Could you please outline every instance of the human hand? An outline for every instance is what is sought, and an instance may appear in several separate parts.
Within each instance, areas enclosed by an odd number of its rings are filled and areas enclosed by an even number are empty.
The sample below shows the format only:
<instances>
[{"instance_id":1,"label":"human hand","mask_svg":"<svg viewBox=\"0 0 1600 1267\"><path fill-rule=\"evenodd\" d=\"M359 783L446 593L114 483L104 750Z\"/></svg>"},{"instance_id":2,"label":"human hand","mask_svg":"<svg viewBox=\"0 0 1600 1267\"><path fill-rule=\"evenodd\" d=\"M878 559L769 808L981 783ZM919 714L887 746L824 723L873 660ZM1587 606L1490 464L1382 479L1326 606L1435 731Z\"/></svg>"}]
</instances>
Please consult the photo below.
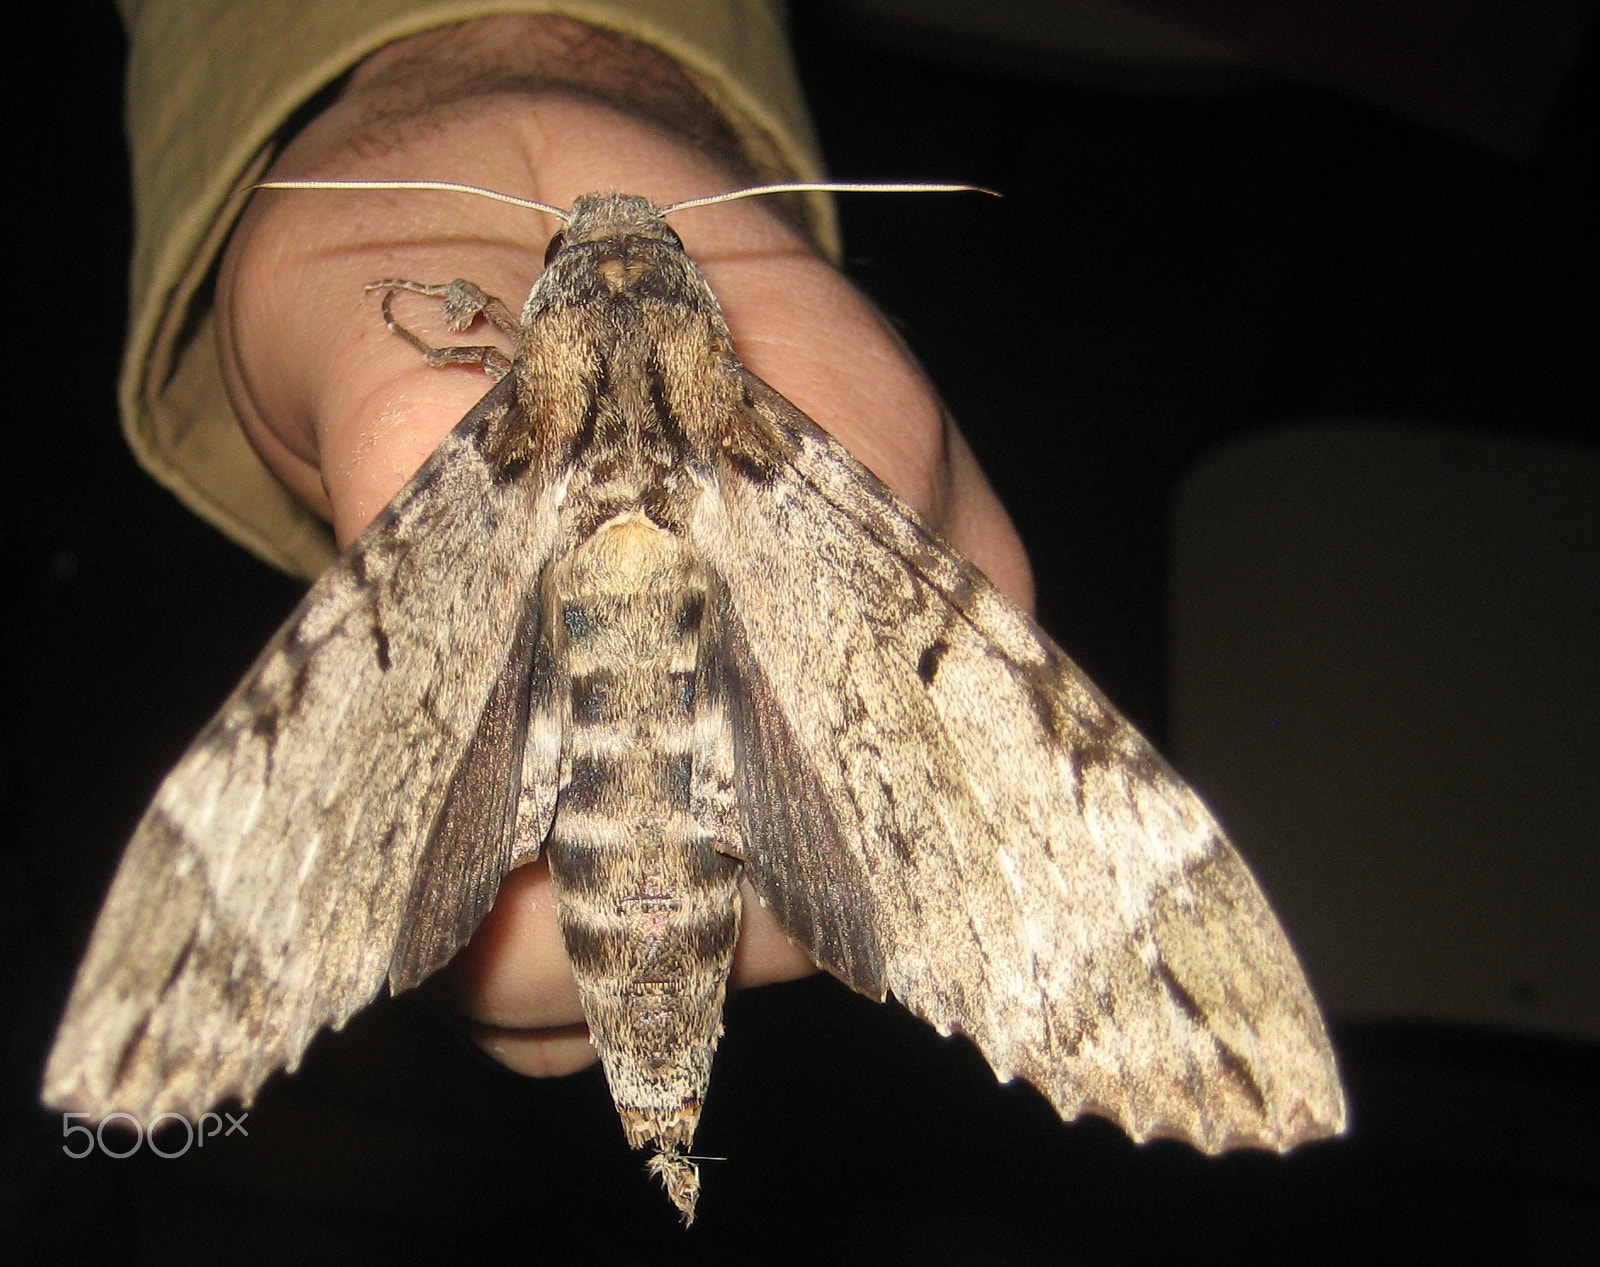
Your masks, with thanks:
<instances>
[{"instance_id":1,"label":"human hand","mask_svg":"<svg viewBox=\"0 0 1600 1267\"><path fill-rule=\"evenodd\" d=\"M546 216L461 194L409 191L335 193L266 191L255 194L226 251L218 279L217 324L222 364L241 424L266 462L298 497L329 520L342 547L353 540L490 385L472 368L434 369L384 328L366 284L387 276L437 282L466 277L519 310L556 225ZM637 111L662 99L636 86L675 73L659 54L556 18L503 18L471 23L391 45L358 68L342 95L284 149L266 179L450 180L568 206L579 193L616 188L666 204L750 184L735 159L673 109L666 124ZM675 215L673 225L716 292L744 363L839 439L1017 602L1031 605L1031 580L1019 541L988 485L920 373L875 311L767 200L753 199ZM569 1073L595 1060L557 924L548 872L542 861L509 874L492 913L442 977L440 987L491 1056L525 1074ZM788 979L815 970L746 885L734 986ZM588 85L564 72L554 84L528 70L556 57L567 72L591 35L604 41L609 60ZM452 342L423 310L405 324ZM487 340L491 333L478 326L464 341Z\"/></svg>"}]
</instances>

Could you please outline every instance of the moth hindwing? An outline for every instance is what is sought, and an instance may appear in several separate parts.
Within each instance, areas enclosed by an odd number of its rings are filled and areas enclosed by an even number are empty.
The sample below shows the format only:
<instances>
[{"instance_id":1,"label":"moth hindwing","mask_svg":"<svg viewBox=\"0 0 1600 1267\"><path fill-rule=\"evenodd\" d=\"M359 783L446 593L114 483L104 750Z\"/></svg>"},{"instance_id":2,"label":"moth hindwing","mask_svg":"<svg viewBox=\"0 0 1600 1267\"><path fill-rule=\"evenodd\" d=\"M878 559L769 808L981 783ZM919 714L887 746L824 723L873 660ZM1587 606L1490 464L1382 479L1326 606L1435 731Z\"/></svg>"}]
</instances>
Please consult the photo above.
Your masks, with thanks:
<instances>
[{"instance_id":1,"label":"moth hindwing","mask_svg":"<svg viewBox=\"0 0 1600 1267\"><path fill-rule=\"evenodd\" d=\"M716 300L656 206L636 196L580 197L518 321L466 282L418 289L516 330L512 367L302 603L158 791L125 853L73 990L45 1076L49 1103L90 1113L196 1114L296 1063L316 1031L437 970L472 933L509 869L544 855L558 891L560 922L590 1028L630 1144L654 1148L652 1166L687 1219L699 1190L689 1151L709 1073L739 920L741 876L820 966L875 999L892 995L943 1033L968 1034L1001 1078L1026 1077L1068 1118L1096 1112L1140 1138L1175 1135L1211 1152L1239 1145L1280 1149L1343 1129L1344 1101L1322 1021L1293 953L1253 879L1200 801L1041 630L829 436L736 360Z\"/></svg>"}]
</instances>

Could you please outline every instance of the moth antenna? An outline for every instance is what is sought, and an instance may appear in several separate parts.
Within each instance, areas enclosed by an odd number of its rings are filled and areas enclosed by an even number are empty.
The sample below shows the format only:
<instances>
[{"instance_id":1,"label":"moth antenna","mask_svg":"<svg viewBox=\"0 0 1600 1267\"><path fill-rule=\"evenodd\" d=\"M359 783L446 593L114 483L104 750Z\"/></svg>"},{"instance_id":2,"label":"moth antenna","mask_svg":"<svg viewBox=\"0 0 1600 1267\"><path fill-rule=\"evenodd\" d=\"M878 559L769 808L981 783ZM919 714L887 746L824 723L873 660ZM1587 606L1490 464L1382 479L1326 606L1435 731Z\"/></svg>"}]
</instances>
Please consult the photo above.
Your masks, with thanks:
<instances>
[{"instance_id":1,"label":"moth antenna","mask_svg":"<svg viewBox=\"0 0 1600 1267\"><path fill-rule=\"evenodd\" d=\"M671 214L679 211L727 202L748 197L775 194L813 192L851 193L933 193L978 192L1001 198L999 192L983 187L965 184L905 183L818 183L800 182L762 185L672 204L661 208L662 214Z\"/></svg>"},{"instance_id":2,"label":"moth antenna","mask_svg":"<svg viewBox=\"0 0 1600 1267\"><path fill-rule=\"evenodd\" d=\"M338 181L290 180L258 182L252 189L391 190L407 189L465 193L524 208L544 212L555 217L564 224L570 221L569 211L550 204L506 194L482 187L454 182L412 181L364 181L360 180Z\"/></svg>"},{"instance_id":3,"label":"moth antenna","mask_svg":"<svg viewBox=\"0 0 1600 1267\"><path fill-rule=\"evenodd\" d=\"M976 192L998 197L1003 196L989 188L965 184L911 183L864 183L797 182L756 186L672 204L661 208L662 215L762 195L811 192L853 193L935 193ZM464 183L425 181L349 181L287 180L258 182L249 189L352 190L390 190L409 189L464 193L523 208L541 211L554 216L564 224L570 222L570 212L550 204Z\"/></svg>"}]
</instances>

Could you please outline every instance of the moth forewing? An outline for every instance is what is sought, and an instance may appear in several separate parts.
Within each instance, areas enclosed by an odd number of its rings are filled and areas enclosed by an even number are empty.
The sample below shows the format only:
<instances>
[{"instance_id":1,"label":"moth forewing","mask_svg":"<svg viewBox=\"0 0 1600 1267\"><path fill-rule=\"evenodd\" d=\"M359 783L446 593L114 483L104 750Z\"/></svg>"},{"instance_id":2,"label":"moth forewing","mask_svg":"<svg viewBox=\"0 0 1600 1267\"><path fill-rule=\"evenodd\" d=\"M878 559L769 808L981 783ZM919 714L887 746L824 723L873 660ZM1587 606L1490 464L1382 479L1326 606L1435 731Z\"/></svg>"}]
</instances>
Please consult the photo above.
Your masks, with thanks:
<instances>
[{"instance_id":1,"label":"moth forewing","mask_svg":"<svg viewBox=\"0 0 1600 1267\"><path fill-rule=\"evenodd\" d=\"M742 690L762 702L747 711L745 749L816 772L824 790L809 833L794 835L786 790L747 767L747 867L757 892L814 940L881 960L888 990L940 1029L970 1034L1002 1076L1026 1076L1068 1117L1087 1111L1110 1116L1137 1138L1172 1134L1209 1150L1241 1145L1280 1148L1343 1126L1342 1091L1319 1014L1294 956L1253 880L1201 802L1035 624L949 548L841 447L769 387L753 386L751 409L791 439L793 479L740 487L709 506L724 522L696 528L695 539L727 582L754 665ZM824 965L852 980L850 965L823 957ZM851 877L848 901L837 900L838 877ZM773 592L794 596L792 606L762 601Z\"/></svg>"},{"instance_id":2,"label":"moth forewing","mask_svg":"<svg viewBox=\"0 0 1600 1267\"><path fill-rule=\"evenodd\" d=\"M511 369L301 605L165 784L130 845L75 986L46 1075L46 1100L92 1113L197 1112L297 1061L312 1033L363 1006L383 984L415 984L467 938L508 868L547 853L582 1002L630 1143L656 1147L652 1167L687 1220L699 1189L689 1150L706 1086L737 925L741 874L818 964L875 999L891 993L945 1033L970 1034L1001 1077L1027 1077L1068 1117L1099 1112L1140 1138L1172 1134L1205 1149L1285 1146L1343 1129L1343 1096L1322 1021L1295 958L1251 876L1198 799L1039 628L830 437L736 360L716 299L657 208L640 197L592 194L578 199L522 312ZM458 316L506 311L473 286L390 283L455 302ZM485 348L430 359L498 363Z\"/></svg>"},{"instance_id":3,"label":"moth forewing","mask_svg":"<svg viewBox=\"0 0 1600 1267\"><path fill-rule=\"evenodd\" d=\"M131 839L74 984L44 1078L45 1101L100 1117L122 1110L148 1121L163 1111L197 1115L228 1095L248 1098L276 1068L296 1064L317 1029L340 1023L372 999L389 973L402 932L425 938L428 924L497 889L504 867L489 857L474 872L449 876L450 907L413 902L415 891L441 888L426 872L430 831L518 630L525 595L553 541L554 516L521 488L498 480L481 456L520 416L508 385L494 389L447 438L379 518L314 586L162 785Z\"/></svg>"}]
</instances>

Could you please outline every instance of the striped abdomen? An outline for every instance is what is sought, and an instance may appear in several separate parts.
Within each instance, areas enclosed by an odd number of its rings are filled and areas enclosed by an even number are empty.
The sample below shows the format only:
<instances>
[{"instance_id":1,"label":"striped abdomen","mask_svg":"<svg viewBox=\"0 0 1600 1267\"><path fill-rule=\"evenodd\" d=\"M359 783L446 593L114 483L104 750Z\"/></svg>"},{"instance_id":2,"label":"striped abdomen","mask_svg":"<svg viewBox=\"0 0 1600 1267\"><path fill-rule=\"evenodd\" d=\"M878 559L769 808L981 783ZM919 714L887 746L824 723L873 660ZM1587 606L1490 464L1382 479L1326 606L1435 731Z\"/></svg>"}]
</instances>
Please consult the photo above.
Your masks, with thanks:
<instances>
[{"instance_id":1,"label":"striped abdomen","mask_svg":"<svg viewBox=\"0 0 1600 1267\"><path fill-rule=\"evenodd\" d=\"M546 605L570 703L564 730L561 789L546 851L558 896L560 921L591 1031L631 1145L656 1144L670 1191L675 1178L692 1210L693 1168L676 1156L692 1141L721 1023L721 1006L739 924L737 840L726 839L731 813L731 748L715 682L715 582L675 535L633 511L604 524L547 577Z\"/></svg>"}]
</instances>

